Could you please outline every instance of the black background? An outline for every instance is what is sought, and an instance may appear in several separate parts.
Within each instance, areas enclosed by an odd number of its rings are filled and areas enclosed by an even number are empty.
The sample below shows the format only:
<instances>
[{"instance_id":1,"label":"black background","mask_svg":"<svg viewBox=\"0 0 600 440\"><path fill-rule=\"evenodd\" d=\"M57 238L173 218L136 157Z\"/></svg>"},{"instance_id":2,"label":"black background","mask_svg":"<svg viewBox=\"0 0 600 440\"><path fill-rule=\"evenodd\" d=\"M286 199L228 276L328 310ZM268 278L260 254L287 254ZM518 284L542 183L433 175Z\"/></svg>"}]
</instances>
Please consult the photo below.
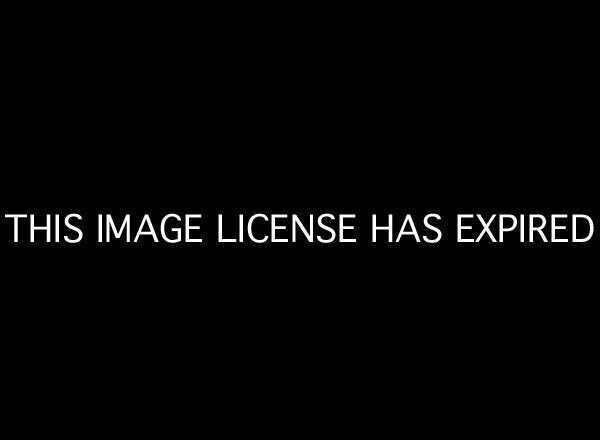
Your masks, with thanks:
<instances>
[{"instance_id":1,"label":"black background","mask_svg":"<svg viewBox=\"0 0 600 440\"><path fill-rule=\"evenodd\" d=\"M594 269L597 263L597 237L586 245L456 245L453 218L458 213L585 213L597 220L594 159L597 88L590 27L579 17L544 18L540 15L451 11L310 14L237 10L218 15L208 11L173 15L120 14L100 19L100 12L59 21L29 11L7 34L3 63L3 109L2 212L81 213L90 216L98 212L201 213L213 221L217 212L317 213L355 212L361 216L361 244L345 246L184 247L13 246L3 224L3 326L11 415L45 414L44 423L63 427L78 421L105 428L115 421L134 421L134 426L174 430L187 421L203 426L207 419L227 430L284 427L286 433L328 421L331 430L403 428L407 419L427 430L485 427L489 430L507 429L528 419L538 429L579 426L589 412L586 400L594 390L593 342L597 335ZM375 247L368 243L369 214L438 212L446 219L441 245Z\"/></svg>"}]
</instances>

